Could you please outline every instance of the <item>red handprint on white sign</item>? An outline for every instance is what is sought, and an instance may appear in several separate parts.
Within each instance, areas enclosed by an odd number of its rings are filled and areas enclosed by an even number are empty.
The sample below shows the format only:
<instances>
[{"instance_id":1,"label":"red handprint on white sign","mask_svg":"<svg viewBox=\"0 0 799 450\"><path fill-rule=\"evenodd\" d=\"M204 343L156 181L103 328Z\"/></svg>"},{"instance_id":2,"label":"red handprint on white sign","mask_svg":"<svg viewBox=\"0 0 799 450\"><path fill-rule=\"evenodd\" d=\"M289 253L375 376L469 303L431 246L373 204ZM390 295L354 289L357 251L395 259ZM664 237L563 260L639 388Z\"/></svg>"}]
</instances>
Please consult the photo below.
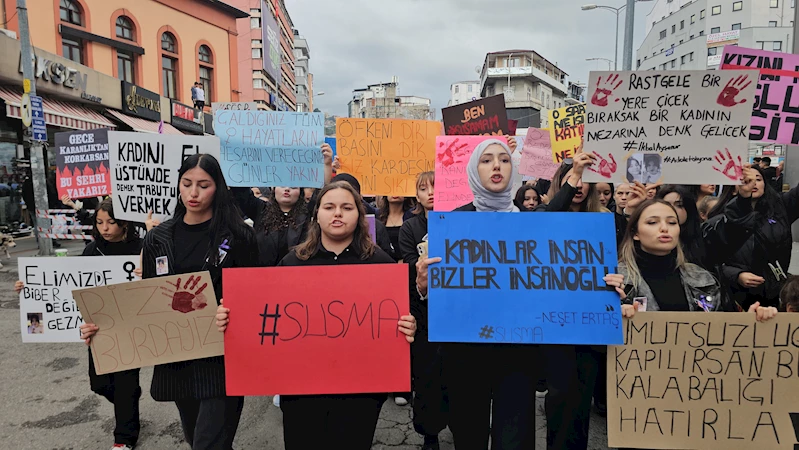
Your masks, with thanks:
<instances>
[{"instance_id":1,"label":"red handprint on white sign","mask_svg":"<svg viewBox=\"0 0 799 450\"><path fill-rule=\"evenodd\" d=\"M725 155L718 149L714 159L718 165L713 167L713 169L721 173L730 179L730 180L737 181L741 180L743 173L743 165L741 156L737 156L737 165L729 150L725 147L726 155Z\"/></svg>"},{"instance_id":2,"label":"red handprint on white sign","mask_svg":"<svg viewBox=\"0 0 799 450\"><path fill-rule=\"evenodd\" d=\"M615 90L620 87L623 81L618 74L610 74L603 84L602 76L598 78L596 89L591 99L591 103L597 106L604 107L608 105L610 98ZM616 98L614 102L618 102L620 99Z\"/></svg>"},{"instance_id":3,"label":"red handprint on white sign","mask_svg":"<svg viewBox=\"0 0 799 450\"><path fill-rule=\"evenodd\" d=\"M591 172L597 173L606 178L611 178L617 169L617 164L612 154L608 154L609 159L610 157L610 162L595 152L592 152L596 157L599 162L598 170L593 169L590 165L586 168Z\"/></svg>"}]
</instances>

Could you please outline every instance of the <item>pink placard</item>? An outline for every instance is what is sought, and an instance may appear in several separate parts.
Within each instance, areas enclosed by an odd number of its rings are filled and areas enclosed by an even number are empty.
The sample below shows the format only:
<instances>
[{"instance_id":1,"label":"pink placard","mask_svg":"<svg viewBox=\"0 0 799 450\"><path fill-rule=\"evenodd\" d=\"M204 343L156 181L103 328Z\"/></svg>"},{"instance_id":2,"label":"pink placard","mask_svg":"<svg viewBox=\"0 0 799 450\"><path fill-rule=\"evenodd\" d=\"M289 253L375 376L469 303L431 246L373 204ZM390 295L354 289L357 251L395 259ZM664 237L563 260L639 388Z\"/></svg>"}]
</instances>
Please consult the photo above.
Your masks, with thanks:
<instances>
[{"instance_id":1,"label":"pink placard","mask_svg":"<svg viewBox=\"0 0 799 450\"><path fill-rule=\"evenodd\" d=\"M474 197L469 185L466 169L470 157L476 146L487 139L499 139L505 141L504 137L490 136L437 136L436 140L435 183L434 211L450 211L472 202Z\"/></svg>"},{"instance_id":2,"label":"pink placard","mask_svg":"<svg viewBox=\"0 0 799 450\"><path fill-rule=\"evenodd\" d=\"M799 92L795 92L799 78L799 55L795 55L728 45L724 47L720 69L727 70L761 69L761 76L756 91L749 134L749 140L754 141L771 142L783 144L799 144Z\"/></svg>"},{"instance_id":3,"label":"pink placard","mask_svg":"<svg viewBox=\"0 0 799 450\"><path fill-rule=\"evenodd\" d=\"M552 162L552 155L550 137L550 130L543 130L532 127L528 129L523 148L521 163L519 169L520 174L548 180L551 180L555 172L560 165Z\"/></svg>"}]
</instances>

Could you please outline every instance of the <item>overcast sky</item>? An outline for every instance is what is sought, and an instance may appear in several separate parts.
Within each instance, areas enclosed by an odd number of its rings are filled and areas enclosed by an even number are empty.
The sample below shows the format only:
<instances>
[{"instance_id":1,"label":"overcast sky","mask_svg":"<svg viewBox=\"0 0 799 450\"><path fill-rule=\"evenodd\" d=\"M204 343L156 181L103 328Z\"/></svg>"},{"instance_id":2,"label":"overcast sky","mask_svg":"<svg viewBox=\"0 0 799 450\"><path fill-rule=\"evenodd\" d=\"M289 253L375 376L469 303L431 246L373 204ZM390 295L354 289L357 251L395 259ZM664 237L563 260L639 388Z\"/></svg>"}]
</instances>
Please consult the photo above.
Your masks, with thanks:
<instances>
[{"instance_id":1,"label":"overcast sky","mask_svg":"<svg viewBox=\"0 0 799 450\"><path fill-rule=\"evenodd\" d=\"M533 49L568 73L570 81L586 81L590 70L606 70L607 62L587 62L585 58L598 57L613 59L615 31L615 14L605 10L581 11L580 6L595 0L284 0L294 25L307 40L310 48L310 70L314 75L314 90L326 92L324 96L315 98L314 106L325 112L346 116L353 89L390 80L394 74L399 77L401 95L415 95L430 98L439 118L449 99L449 87L453 82L480 78L474 68L482 66L486 53L510 49ZM646 15L655 3L637 3L634 54L644 37ZM624 13L621 18L619 62L621 66ZM608 0L599 4L621 6L625 0Z\"/></svg>"}]
</instances>

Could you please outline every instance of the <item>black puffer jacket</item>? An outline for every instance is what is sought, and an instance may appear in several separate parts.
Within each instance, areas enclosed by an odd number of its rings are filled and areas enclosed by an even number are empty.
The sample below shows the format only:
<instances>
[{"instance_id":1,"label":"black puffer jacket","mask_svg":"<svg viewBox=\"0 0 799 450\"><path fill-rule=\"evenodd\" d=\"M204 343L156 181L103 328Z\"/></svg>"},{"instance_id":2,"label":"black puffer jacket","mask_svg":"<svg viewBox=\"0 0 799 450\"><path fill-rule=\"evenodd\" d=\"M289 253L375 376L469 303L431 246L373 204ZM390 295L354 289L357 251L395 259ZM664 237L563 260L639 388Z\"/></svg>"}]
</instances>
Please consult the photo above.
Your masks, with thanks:
<instances>
[{"instance_id":1,"label":"black puffer jacket","mask_svg":"<svg viewBox=\"0 0 799 450\"><path fill-rule=\"evenodd\" d=\"M410 304L411 312L417 320L417 325L420 331L426 334L427 330L427 303L421 301L416 286L416 277L417 275L416 266L419 256L417 245L424 241L427 235L428 221L425 214L418 214L404 221L400 230L399 241L399 252L402 257L403 262L408 263L409 282Z\"/></svg>"},{"instance_id":2,"label":"black puffer jacket","mask_svg":"<svg viewBox=\"0 0 799 450\"><path fill-rule=\"evenodd\" d=\"M783 271L787 276L791 257L792 243L791 225L799 218L799 185L785 193L778 193L768 187L765 195L773 197L775 201L769 202L763 197L752 211L750 199L741 198L731 201L726 209L732 211L740 217L745 217L752 223L750 235L742 245L733 247L737 249L725 262L722 269L724 280L730 290L733 300L745 310L753 303L760 302L762 306L779 306L779 293L785 277L776 276L770 265ZM764 278L766 282L755 288L743 288L738 282L738 276L743 272L749 272ZM768 203L773 203L773 208L768 209Z\"/></svg>"}]
</instances>

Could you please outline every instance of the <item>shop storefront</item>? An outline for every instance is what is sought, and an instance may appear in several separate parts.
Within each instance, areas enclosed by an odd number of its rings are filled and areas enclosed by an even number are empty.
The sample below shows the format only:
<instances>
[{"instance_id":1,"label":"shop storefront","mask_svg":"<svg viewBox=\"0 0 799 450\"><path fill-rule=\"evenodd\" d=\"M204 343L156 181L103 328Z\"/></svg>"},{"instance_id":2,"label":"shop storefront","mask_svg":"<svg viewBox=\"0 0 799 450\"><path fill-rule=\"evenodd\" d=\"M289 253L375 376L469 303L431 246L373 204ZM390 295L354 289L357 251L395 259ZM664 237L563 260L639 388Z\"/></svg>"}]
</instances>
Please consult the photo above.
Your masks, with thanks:
<instances>
[{"instance_id":1,"label":"shop storefront","mask_svg":"<svg viewBox=\"0 0 799 450\"><path fill-rule=\"evenodd\" d=\"M34 69L37 94L42 97L48 139L45 159L48 181L54 191L55 185L55 169L54 136L56 132L105 128L115 129L117 125L102 114L105 108L121 108L122 104L118 80L74 62L35 48ZM0 88L0 228L22 220L21 208L22 192L30 175L29 163L30 157L29 145L23 141L22 108L23 82L20 45L19 41L0 34ZM48 192L52 204L56 205L57 196Z\"/></svg>"},{"instance_id":2,"label":"shop storefront","mask_svg":"<svg viewBox=\"0 0 799 450\"><path fill-rule=\"evenodd\" d=\"M162 121L164 100L159 94L121 80L121 96L122 100L121 111L107 110L108 116L118 122L119 130L166 134L183 134L168 123Z\"/></svg>"},{"instance_id":3,"label":"shop storefront","mask_svg":"<svg viewBox=\"0 0 799 450\"><path fill-rule=\"evenodd\" d=\"M189 134L203 135L204 131L203 111L172 100L171 103L171 124L176 128Z\"/></svg>"}]
</instances>

